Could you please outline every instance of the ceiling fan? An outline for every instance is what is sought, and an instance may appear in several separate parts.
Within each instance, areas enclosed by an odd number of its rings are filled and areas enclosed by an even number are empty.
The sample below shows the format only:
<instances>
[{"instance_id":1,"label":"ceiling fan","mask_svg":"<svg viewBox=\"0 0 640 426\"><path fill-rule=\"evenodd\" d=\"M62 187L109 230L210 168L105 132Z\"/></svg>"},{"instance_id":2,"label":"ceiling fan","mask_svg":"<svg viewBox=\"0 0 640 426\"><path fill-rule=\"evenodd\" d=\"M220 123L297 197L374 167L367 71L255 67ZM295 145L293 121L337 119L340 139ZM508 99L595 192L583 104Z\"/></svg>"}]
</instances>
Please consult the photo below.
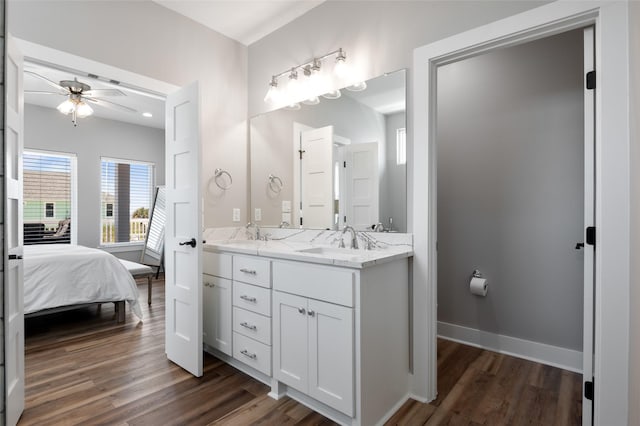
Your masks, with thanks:
<instances>
[{"instance_id":1,"label":"ceiling fan","mask_svg":"<svg viewBox=\"0 0 640 426\"><path fill-rule=\"evenodd\" d=\"M76 78L72 80L63 80L56 82L42 75L30 70L24 69L25 73L40 79L57 91L39 91L25 90L25 94L48 95L59 95L67 97L64 101L57 106L58 111L66 115L71 114L74 126L77 126L77 118L84 118L93 114L93 108L88 104L90 103L109 108L133 113L138 112L133 108L110 101L103 98L105 96L126 96L125 93L117 89L93 89L88 84L81 82Z\"/></svg>"}]
</instances>

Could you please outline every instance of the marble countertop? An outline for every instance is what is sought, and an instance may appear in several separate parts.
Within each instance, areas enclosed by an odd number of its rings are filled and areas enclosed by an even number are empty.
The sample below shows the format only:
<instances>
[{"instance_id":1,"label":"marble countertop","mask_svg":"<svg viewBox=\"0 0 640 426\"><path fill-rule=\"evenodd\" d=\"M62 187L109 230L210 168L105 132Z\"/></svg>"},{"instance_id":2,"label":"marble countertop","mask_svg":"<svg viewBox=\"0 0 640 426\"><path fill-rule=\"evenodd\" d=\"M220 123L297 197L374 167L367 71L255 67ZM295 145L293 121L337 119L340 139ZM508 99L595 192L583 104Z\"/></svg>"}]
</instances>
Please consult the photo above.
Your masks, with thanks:
<instances>
[{"instance_id":1,"label":"marble countertop","mask_svg":"<svg viewBox=\"0 0 640 426\"><path fill-rule=\"evenodd\" d=\"M204 246L204 251L219 251L273 258L308 262L360 269L402 258L407 258L413 256L412 239L412 234L404 234L358 233L359 249L339 248L338 244L341 233L336 231L280 230L267 241L248 239L243 227L234 232L232 228L222 228L230 230L226 235L217 228L215 232L204 232L206 242ZM368 240L373 247L369 250L365 250ZM344 241L349 244L347 235Z\"/></svg>"}]
</instances>

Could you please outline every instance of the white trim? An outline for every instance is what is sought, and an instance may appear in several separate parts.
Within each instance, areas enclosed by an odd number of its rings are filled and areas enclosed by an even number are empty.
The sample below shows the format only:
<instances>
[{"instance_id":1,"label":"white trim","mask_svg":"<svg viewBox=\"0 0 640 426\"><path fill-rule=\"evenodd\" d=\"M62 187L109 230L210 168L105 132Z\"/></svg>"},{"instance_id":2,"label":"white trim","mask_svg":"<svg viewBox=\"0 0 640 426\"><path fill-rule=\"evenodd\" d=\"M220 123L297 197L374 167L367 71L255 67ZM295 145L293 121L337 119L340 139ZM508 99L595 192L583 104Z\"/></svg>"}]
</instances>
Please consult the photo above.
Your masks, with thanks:
<instances>
[{"instance_id":1,"label":"white trim","mask_svg":"<svg viewBox=\"0 0 640 426\"><path fill-rule=\"evenodd\" d=\"M115 80L121 83L120 85L129 89L141 91L144 95L155 95L160 99L164 99L165 95L172 93L178 90L179 86L155 79L99 62L38 44L18 38L14 38L20 50L23 52L25 61L38 63L59 69L83 72L90 72L108 80Z\"/></svg>"},{"instance_id":2,"label":"white trim","mask_svg":"<svg viewBox=\"0 0 640 426\"><path fill-rule=\"evenodd\" d=\"M156 164L153 162L136 160L132 159L117 158L113 157L109 157L101 156L100 158L102 163L104 161L115 163L127 164L136 165L144 165L151 166L155 168Z\"/></svg>"},{"instance_id":3,"label":"white trim","mask_svg":"<svg viewBox=\"0 0 640 426\"><path fill-rule=\"evenodd\" d=\"M430 400L436 397L436 361L437 291L436 227L435 118L435 72L437 65L486 52L492 49L529 41L592 24L596 26L596 66L597 72L596 111L596 221L598 247L596 251L595 304L595 375L598 385L595 389L594 408L594 424L628 424L629 320L629 269L630 259L629 236L630 213L629 112L629 26L627 1L599 1L587 2L557 1L540 7L448 38L414 50L413 96L414 160L421 167L413 167L413 218L422 218L413 221L414 241L414 359L425 361L414 366L413 392Z\"/></svg>"},{"instance_id":4,"label":"white trim","mask_svg":"<svg viewBox=\"0 0 640 426\"><path fill-rule=\"evenodd\" d=\"M476 347L552 366L582 374L582 352L565 348L498 334L440 321L438 321L438 337Z\"/></svg>"},{"instance_id":5,"label":"white trim","mask_svg":"<svg viewBox=\"0 0 640 426\"><path fill-rule=\"evenodd\" d=\"M97 247L102 250L115 253L118 252L127 252L140 251L144 245L144 242L127 242L123 243L115 243L107 245L102 244Z\"/></svg>"}]
</instances>

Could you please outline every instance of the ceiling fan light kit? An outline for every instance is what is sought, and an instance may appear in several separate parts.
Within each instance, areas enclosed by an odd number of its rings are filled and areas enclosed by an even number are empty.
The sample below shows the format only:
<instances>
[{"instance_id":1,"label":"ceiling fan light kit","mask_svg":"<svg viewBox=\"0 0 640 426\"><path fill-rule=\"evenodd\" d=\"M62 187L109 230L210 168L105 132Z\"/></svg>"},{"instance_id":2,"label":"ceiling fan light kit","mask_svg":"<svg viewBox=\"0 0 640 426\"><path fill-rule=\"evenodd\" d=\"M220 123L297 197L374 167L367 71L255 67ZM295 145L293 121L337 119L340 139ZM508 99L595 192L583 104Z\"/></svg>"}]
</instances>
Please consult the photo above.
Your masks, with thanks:
<instances>
[{"instance_id":1,"label":"ceiling fan light kit","mask_svg":"<svg viewBox=\"0 0 640 426\"><path fill-rule=\"evenodd\" d=\"M114 89L92 89L88 84L81 82L76 78L72 80L62 80L58 83L48 78L33 71L25 70L25 72L42 80L49 85L57 90L57 92L47 91L24 91L28 93L42 95L59 95L66 96L66 99L57 106L57 110L64 115L71 115L74 127L77 127L77 118L85 118L91 116L94 112L93 108L87 103L90 102L108 108L113 108L130 112L137 112L135 109L100 98L95 96L126 96L126 94L120 90Z\"/></svg>"}]
</instances>

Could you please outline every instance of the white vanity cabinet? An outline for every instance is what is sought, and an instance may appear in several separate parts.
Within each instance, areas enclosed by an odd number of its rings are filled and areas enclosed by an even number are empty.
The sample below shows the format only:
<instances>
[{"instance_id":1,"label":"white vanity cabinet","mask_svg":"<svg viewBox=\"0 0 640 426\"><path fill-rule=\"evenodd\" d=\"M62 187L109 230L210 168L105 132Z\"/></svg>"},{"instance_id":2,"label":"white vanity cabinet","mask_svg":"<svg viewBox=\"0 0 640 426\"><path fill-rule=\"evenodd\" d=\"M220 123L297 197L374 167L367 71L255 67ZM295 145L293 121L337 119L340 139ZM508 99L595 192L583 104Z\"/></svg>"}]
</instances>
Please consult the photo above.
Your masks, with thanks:
<instances>
[{"instance_id":1,"label":"white vanity cabinet","mask_svg":"<svg viewBox=\"0 0 640 426\"><path fill-rule=\"evenodd\" d=\"M218 279L231 286L231 292L221 290L205 302L214 305L218 311L210 322L205 305L206 344L219 350L211 352L227 362L271 386L270 396L277 398L287 395L343 425L358 426L382 424L406 401L410 392L410 289L408 256L370 264L364 267L329 264L322 258L317 262L293 258L217 252L214 261L218 269L208 270L205 266L205 282L214 282L213 289L222 289ZM217 337L210 344L209 332Z\"/></svg>"},{"instance_id":2,"label":"white vanity cabinet","mask_svg":"<svg viewBox=\"0 0 640 426\"><path fill-rule=\"evenodd\" d=\"M227 254L203 252L203 339L204 343L230 356L232 355L232 256Z\"/></svg>"},{"instance_id":3,"label":"white vanity cabinet","mask_svg":"<svg viewBox=\"0 0 640 426\"><path fill-rule=\"evenodd\" d=\"M274 378L336 409L349 416L353 416L354 406L353 309L300 296L274 291L274 322L277 326L274 331Z\"/></svg>"},{"instance_id":4,"label":"white vanity cabinet","mask_svg":"<svg viewBox=\"0 0 640 426\"><path fill-rule=\"evenodd\" d=\"M253 256L233 255L233 358L259 371L267 376L271 375L272 364L271 335L271 260Z\"/></svg>"}]
</instances>

